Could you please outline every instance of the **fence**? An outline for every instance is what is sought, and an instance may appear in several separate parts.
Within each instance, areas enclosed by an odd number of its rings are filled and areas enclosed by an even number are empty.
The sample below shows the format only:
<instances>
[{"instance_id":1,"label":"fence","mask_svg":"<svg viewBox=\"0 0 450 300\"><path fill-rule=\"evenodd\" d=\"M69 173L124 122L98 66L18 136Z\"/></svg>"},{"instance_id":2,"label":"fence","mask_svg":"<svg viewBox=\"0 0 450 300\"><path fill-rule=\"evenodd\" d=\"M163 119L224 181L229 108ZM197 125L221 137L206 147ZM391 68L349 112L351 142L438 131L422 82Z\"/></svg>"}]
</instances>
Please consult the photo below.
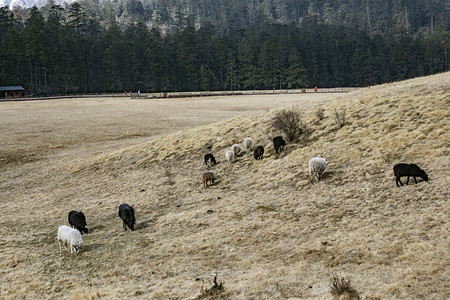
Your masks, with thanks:
<instances>
[{"instance_id":1,"label":"fence","mask_svg":"<svg viewBox=\"0 0 450 300\"><path fill-rule=\"evenodd\" d=\"M318 88L316 92L314 88L300 89L294 89L272 90L261 90L239 91L213 91L191 92L178 92L150 93L132 93L130 97L134 99L137 98L182 98L195 97L218 96L223 96L246 95L267 95L290 94L313 93L346 93L354 91L358 89L357 87L341 87L339 88Z\"/></svg>"},{"instance_id":2,"label":"fence","mask_svg":"<svg viewBox=\"0 0 450 300\"><path fill-rule=\"evenodd\" d=\"M313 88L297 89L269 90L230 91L212 91L190 92L173 92L151 93L142 93L138 94L133 92L129 93L83 94L60 95L44 96L26 96L22 98L12 98L6 99L0 98L0 102L5 101L16 101L39 100L61 99L70 98L91 98L114 97L131 97L132 99L171 98L205 97L208 96L227 96L250 95L268 95L291 94L314 93L345 93L354 91L360 88L353 87L341 87L339 88L318 88L316 92Z\"/></svg>"}]
</instances>

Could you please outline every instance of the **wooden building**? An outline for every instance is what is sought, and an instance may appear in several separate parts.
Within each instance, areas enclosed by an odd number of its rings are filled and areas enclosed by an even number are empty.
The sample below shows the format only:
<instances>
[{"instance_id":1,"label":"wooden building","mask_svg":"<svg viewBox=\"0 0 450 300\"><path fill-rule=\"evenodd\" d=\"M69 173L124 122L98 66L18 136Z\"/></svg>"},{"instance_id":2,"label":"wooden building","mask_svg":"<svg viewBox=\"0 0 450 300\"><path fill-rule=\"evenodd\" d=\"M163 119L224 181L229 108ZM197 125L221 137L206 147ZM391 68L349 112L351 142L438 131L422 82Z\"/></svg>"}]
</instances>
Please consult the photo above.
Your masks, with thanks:
<instances>
[{"instance_id":1,"label":"wooden building","mask_svg":"<svg viewBox=\"0 0 450 300\"><path fill-rule=\"evenodd\" d=\"M21 86L0 86L0 98L5 98L7 99L12 98L19 98L24 97L24 88Z\"/></svg>"}]
</instances>

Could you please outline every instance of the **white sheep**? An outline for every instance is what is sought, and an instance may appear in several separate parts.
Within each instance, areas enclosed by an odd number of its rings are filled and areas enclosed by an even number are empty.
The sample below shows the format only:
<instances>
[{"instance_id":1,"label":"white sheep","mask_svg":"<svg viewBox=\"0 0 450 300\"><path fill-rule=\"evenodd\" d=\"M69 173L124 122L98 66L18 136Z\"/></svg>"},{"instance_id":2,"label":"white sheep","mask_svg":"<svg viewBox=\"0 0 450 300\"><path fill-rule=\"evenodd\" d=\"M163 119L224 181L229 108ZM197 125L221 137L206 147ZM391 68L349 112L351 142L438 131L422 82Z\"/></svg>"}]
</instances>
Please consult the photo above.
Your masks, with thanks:
<instances>
[{"instance_id":1,"label":"white sheep","mask_svg":"<svg viewBox=\"0 0 450 300\"><path fill-rule=\"evenodd\" d=\"M79 250L83 248L82 247L83 242L81 234L79 230L70 227L65 225L58 227L58 232L57 237L60 249L60 254L62 251L61 247L61 243L62 241L65 245L66 249L69 250L67 247L69 244L71 254L74 252L79 254Z\"/></svg>"},{"instance_id":2,"label":"white sheep","mask_svg":"<svg viewBox=\"0 0 450 300\"><path fill-rule=\"evenodd\" d=\"M246 153L249 154L252 146L253 144L253 140L249 137L248 137L244 139L243 143L243 147L246 148Z\"/></svg>"},{"instance_id":3,"label":"white sheep","mask_svg":"<svg viewBox=\"0 0 450 300\"><path fill-rule=\"evenodd\" d=\"M235 157L236 156L240 153L241 149L242 148L238 145L240 144L233 144L231 147L231 149L234 153Z\"/></svg>"},{"instance_id":4,"label":"white sheep","mask_svg":"<svg viewBox=\"0 0 450 300\"><path fill-rule=\"evenodd\" d=\"M312 183L314 176L318 182L321 178L322 173L325 171L327 164L325 159L319 157L315 157L309 160L309 164L310 182Z\"/></svg>"},{"instance_id":5,"label":"white sheep","mask_svg":"<svg viewBox=\"0 0 450 300\"><path fill-rule=\"evenodd\" d=\"M235 159L235 155L233 151L232 150L228 150L225 155L226 160L228 161L231 166L232 163Z\"/></svg>"}]
</instances>

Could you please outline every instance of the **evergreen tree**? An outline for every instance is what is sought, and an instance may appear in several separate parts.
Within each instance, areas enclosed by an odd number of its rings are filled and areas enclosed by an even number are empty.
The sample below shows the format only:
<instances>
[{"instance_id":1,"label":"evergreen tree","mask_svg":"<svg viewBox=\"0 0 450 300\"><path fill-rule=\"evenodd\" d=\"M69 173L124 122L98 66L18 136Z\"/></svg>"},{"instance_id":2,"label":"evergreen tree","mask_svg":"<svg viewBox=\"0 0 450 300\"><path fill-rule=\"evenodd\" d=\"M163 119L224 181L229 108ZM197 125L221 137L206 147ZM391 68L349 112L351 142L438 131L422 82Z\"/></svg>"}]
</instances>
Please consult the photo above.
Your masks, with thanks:
<instances>
[{"instance_id":1,"label":"evergreen tree","mask_svg":"<svg viewBox=\"0 0 450 300\"><path fill-rule=\"evenodd\" d=\"M286 71L286 80L288 89L293 89L304 88L308 86L307 74L307 70L303 66L300 54L295 47L291 52L288 61L289 66Z\"/></svg>"},{"instance_id":2,"label":"evergreen tree","mask_svg":"<svg viewBox=\"0 0 450 300\"><path fill-rule=\"evenodd\" d=\"M23 33L25 44L24 44L27 67L27 81L31 90L31 91L39 93L46 93L47 83L47 58L45 54L46 49L49 47L47 37L44 30L45 26L43 16L35 6L30 10L30 14L26 21Z\"/></svg>"},{"instance_id":3,"label":"evergreen tree","mask_svg":"<svg viewBox=\"0 0 450 300\"><path fill-rule=\"evenodd\" d=\"M241 85L240 87L245 90L250 89L254 89L258 87L257 76L256 60L256 56L249 40L247 39L243 39L238 46L239 81Z\"/></svg>"}]
</instances>

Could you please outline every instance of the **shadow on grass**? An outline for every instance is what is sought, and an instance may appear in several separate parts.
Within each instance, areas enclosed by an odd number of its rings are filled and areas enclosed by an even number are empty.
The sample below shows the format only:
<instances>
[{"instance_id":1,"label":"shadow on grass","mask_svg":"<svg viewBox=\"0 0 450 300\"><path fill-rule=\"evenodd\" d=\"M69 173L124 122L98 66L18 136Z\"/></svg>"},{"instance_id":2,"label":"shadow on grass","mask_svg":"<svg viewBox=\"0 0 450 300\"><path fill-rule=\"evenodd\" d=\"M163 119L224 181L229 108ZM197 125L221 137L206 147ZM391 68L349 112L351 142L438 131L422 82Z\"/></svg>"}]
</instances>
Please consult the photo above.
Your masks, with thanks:
<instances>
[{"instance_id":1,"label":"shadow on grass","mask_svg":"<svg viewBox=\"0 0 450 300\"><path fill-rule=\"evenodd\" d=\"M149 219L144 221L143 221L136 224L135 232L137 230L138 230L146 228L150 225L148 224L154 223L154 219Z\"/></svg>"}]
</instances>

